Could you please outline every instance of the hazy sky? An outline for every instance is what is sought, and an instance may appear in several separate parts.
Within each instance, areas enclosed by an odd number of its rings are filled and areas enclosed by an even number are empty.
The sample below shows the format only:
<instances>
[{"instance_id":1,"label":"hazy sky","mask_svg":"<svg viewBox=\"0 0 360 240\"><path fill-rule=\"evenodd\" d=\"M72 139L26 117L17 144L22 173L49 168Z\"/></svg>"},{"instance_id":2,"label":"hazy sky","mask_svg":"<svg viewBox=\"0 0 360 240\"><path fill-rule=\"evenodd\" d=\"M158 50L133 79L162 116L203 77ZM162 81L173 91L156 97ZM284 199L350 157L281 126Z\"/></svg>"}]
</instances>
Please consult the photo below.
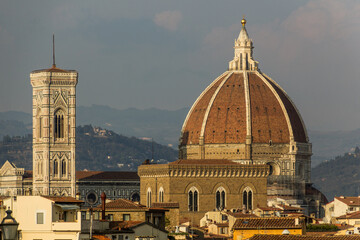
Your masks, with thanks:
<instances>
[{"instance_id":1,"label":"hazy sky","mask_svg":"<svg viewBox=\"0 0 360 240\"><path fill-rule=\"evenodd\" d=\"M254 43L254 57L259 63L260 69L278 82L290 96L299 109L308 128L314 130L350 130L360 127L360 1L330 0L291 1L287 0L239 1L200 0L182 1L159 0L99 1L84 0L72 1L28 1L0 0L0 111L15 110L31 112L31 90L29 73L33 70L51 67L51 55L52 33L56 38L56 62L58 67L79 71L79 83L77 89L77 104L84 106L94 104L107 105L121 110L130 107L172 109L190 107L200 93L219 75L227 69L228 63L233 57L233 44L240 31L242 15L246 15L248 32Z\"/></svg>"}]
</instances>

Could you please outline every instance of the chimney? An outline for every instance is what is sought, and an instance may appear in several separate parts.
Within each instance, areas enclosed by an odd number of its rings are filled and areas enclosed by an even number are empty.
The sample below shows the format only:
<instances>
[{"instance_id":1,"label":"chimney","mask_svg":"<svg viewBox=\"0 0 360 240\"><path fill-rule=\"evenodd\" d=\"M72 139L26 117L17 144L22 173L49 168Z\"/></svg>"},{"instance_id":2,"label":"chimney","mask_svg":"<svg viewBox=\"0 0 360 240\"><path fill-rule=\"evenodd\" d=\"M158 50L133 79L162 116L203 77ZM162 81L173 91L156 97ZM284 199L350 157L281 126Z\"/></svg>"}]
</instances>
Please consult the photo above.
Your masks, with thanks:
<instances>
[{"instance_id":1,"label":"chimney","mask_svg":"<svg viewBox=\"0 0 360 240\"><path fill-rule=\"evenodd\" d=\"M102 192L101 196L102 206L102 220L105 220L105 213L106 207L105 209L106 200L106 196L105 192Z\"/></svg>"}]
</instances>

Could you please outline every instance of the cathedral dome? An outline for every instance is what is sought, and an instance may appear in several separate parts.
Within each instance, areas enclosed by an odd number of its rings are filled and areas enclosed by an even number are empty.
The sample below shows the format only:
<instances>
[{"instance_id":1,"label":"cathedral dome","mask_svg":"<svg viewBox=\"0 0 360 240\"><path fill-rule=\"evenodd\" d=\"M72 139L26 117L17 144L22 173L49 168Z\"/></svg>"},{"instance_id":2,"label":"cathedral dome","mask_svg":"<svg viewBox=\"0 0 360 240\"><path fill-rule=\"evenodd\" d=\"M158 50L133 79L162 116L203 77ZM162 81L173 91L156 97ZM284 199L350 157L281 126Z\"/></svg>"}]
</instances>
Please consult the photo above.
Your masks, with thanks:
<instances>
[{"instance_id":1,"label":"cathedral dome","mask_svg":"<svg viewBox=\"0 0 360 240\"><path fill-rule=\"evenodd\" d=\"M284 90L271 78L258 70L258 63L252 59L252 41L248 36L245 26L246 21L242 21L242 28L239 36L235 41L235 58L229 62L229 69L213 81L200 95L191 108L183 124L180 141L180 158L210 158L247 159L254 158L256 153L254 146L258 144L258 156L265 152L274 153L274 146L279 145L286 147L278 150L283 154L289 150L288 146L298 143L308 143L308 139L306 129L298 110ZM246 145L250 145L250 149L246 150ZM268 145L273 147L265 150Z\"/></svg>"}]
</instances>

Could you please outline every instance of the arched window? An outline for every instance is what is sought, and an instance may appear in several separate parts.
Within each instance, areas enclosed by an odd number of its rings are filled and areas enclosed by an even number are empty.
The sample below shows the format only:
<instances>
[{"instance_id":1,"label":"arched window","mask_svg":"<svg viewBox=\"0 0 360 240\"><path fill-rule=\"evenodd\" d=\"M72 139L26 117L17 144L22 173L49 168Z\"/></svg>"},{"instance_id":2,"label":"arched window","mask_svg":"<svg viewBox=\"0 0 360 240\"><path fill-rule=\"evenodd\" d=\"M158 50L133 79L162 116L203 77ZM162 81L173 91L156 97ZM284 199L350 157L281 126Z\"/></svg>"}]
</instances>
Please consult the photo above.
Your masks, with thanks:
<instances>
[{"instance_id":1,"label":"arched window","mask_svg":"<svg viewBox=\"0 0 360 240\"><path fill-rule=\"evenodd\" d=\"M161 187L160 186L159 193L159 200L157 201L161 202L164 202L164 189Z\"/></svg>"},{"instance_id":2,"label":"arched window","mask_svg":"<svg viewBox=\"0 0 360 240\"><path fill-rule=\"evenodd\" d=\"M251 188L247 187L246 187L243 192L243 208L247 210L252 210L253 201L252 196L252 192Z\"/></svg>"},{"instance_id":3,"label":"arched window","mask_svg":"<svg viewBox=\"0 0 360 240\"><path fill-rule=\"evenodd\" d=\"M59 110L55 113L54 118L54 138L64 138L64 115L62 110Z\"/></svg>"},{"instance_id":4,"label":"arched window","mask_svg":"<svg viewBox=\"0 0 360 240\"><path fill-rule=\"evenodd\" d=\"M188 205L189 207L188 206L189 211L198 211L198 190L194 187L193 187L189 190L188 195Z\"/></svg>"},{"instance_id":5,"label":"arched window","mask_svg":"<svg viewBox=\"0 0 360 240\"><path fill-rule=\"evenodd\" d=\"M61 172L63 176L66 175L66 160L62 160L62 167Z\"/></svg>"},{"instance_id":6,"label":"arched window","mask_svg":"<svg viewBox=\"0 0 360 240\"><path fill-rule=\"evenodd\" d=\"M54 160L54 164L53 168L54 172L54 175L58 175L58 161L56 160Z\"/></svg>"},{"instance_id":7,"label":"arched window","mask_svg":"<svg viewBox=\"0 0 360 240\"><path fill-rule=\"evenodd\" d=\"M151 190L152 189L148 188L147 193L147 207L151 207Z\"/></svg>"},{"instance_id":8,"label":"arched window","mask_svg":"<svg viewBox=\"0 0 360 240\"><path fill-rule=\"evenodd\" d=\"M139 193L135 192L136 193L132 194L131 199L131 201L135 202L139 202L140 201L140 197Z\"/></svg>"},{"instance_id":9,"label":"arched window","mask_svg":"<svg viewBox=\"0 0 360 240\"><path fill-rule=\"evenodd\" d=\"M221 210L225 209L225 198L226 194L225 193L225 189L222 187L221 187L217 189L216 194L216 209Z\"/></svg>"}]
</instances>

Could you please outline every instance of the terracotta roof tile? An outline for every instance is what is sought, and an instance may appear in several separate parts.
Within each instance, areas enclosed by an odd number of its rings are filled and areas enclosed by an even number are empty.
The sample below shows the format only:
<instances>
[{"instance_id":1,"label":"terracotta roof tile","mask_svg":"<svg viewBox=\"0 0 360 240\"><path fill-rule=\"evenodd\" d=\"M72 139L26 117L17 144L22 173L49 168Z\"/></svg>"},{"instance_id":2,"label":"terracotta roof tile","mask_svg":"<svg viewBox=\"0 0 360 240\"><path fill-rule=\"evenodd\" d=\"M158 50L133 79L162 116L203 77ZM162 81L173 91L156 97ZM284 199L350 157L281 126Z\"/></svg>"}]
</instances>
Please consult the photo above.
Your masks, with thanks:
<instances>
[{"instance_id":1,"label":"terracotta roof tile","mask_svg":"<svg viewBox=\"0 0 360 240\"><path fill-rule=\"evenodd\" d=\"M61 72L65 73L76 72L75 70L66 70L58 68L55 66L50 67L52 68L44 69L36 70L32 71L32 73L45 72Z\"/></svg>"},{"instance_id":2,"label":"terracotta roof tile","mask_svg":"<svg viewBox=\"0 0 360 240\"><path fill-rule=\"evenodd\" d=\"M54 201L56 203L82 203L85 201L79 200L76 199L76 198L64 196L41 196L43 197L50 200Z\"/></svg>"},{"instance_id":3,"label":"terracotta roof tile","mask_svg":"<svg viewBox=\"0 0 360 240\"><path fill-rule=\"evenodd\" d=\"M246 107L245 100L244 79L244 75L233 73L227 79L217 94L210 109L206 123L204 137L204 143L234 143L245 142L246 134Z\"/></svg>"},{"instance_id":4,"label":"terracotta roof tile","mask_svg":"<svg viewBox=\"0 0 360 240\"><path fill-rule=\"evenodd\" d=\"M255 235L252 237L248 239L251 240L359 240L360 238L360 236L352 235L347 235L327 236L319 236L299 235L262 235L258 234L260 235Z\"/></svg>"},{"instance_id":5,"label":"terracotta roof tile","mask_svg":"<svg viewBox=\"0 0 360 240\"><path fill-rule=\"evenodd\" d=\"M360 206L360 197L335 197L335 199L340 201L350 206Z\"/></svg>"},{"instance_id":6,"label":"terracotta roof tile","mask_svg":"<svg viewBox=\"0 0 360 240\"><path fill-rule=\"evenodd\" d=\"M233 212L235 213L231 212L228 212L228 215L230 215L236 218L247 218L254 217L256 218L259 217L254 214L251 214L239 212Z\"/></svg>"},{"instance_id":7,"label":"terracotta roof tile","mask_svg":"<svg viewBox=\"0 0 360 240\"><path fill-rule=\"evenodd\" d=\"M197 103L192 107L188 114L188 119L187 123L182 131L182 140L181 145L190 144L199 144L199 138L201 130L202 124L206 110L213 95L218 87L226 76L226 75L220 78L205 90L203 92L199 98Z\"/></svg>"},{"instance_id":8,"label":"terracotta roof tile","mask_svg":"<svg viewBox=\"0 0 360 240\"><path fill-rule=\"evenodd\" d=\"M128 229L139 225L145 222L143 221L121 221L117 223L117 226L112 228L113 230L117 229L119 230L124 229Z\"/></svg>"},{"instance_id":9,"label":"terracotta roof tile","mask_svg":"<svg viewBox=\"0 0 360 240\"><path fill-rule=\"evenodd\" d=\"M93 235L93 239L104 240L112 240L104 235Z\"/></svg>"},{"instance_id":10,"label":"terracotta roof tile","mask_svg":"<svg viewBox=\"0 0 360 240\"><path fill-rule=\"evenodd\" d=\"M179 208L179 203L175 202L163 202L161 203L153 203L152 206L154 208Z\"/></svg>"},{"instance_id":11,"label":"terracotta roof tile","mask_svg":"<svg viewBox=\"0 0 360 240\"><path fill-rule=\"evenodd\" d=\"M245 143L247 125L246 120L246 105L245 100L246 93L244 85L244 76L243 72L226 72L208 86L199 97L189 112L182 130L182 139L181 146L188 145L198 145L203 125L204 127L204 144L230 144ZM301 142L307 142L306 135L306 131L302 123L301 117L297 112L296 108L287 95L279 86L265 76L259 77L257 73L250 72L248 75L248 89L250 96L251 120L252 138L254 143L269 143L270 139L274 143L288 143L290 140L290 133L286 115L288 115L295 140ZM285 106L285 111L281 106Z\"/></svg>"},{"instance_id":12,"label":"terracotta roof tile","mask_svg":"<svg viewBox=\"0 0 360 240\"><path fill-rule=\"evenodd\" d=\"M108 202L105 204L105 208L108 209L134 209L143 210L147 210L149 209L145 206L129 200L125 199L117 199L110 202ZM101 205L99 205L93 209L97 210L101 209Z\"/></svg>"},{"instance_id":13,"label":"terracotta roof tile","mask_svg":"<svg viewBox=\"0 0 360 240\"><path fill-rule=\"evenodd\" d=\"M265 228L302 228L302 224L296 225L295 224L295 219L297 218L281 217L276 217L272 218L240 218L235 221L233 228L236 229L247 229L260 228L258 227Z\"/></svg>"},{"instance_id":14,"label":"terracotta roof tile","mask_svg":"<svg viewBox=\"0 0 360 240\"><path fill-rule=\"evenodd\" d=\"M276 96L263 80L254 73L248 73L249 77L250 99L251 104L252 134L254 143L269 143L270 139L274 143L286 143L290 141L289 129L284 112Z\"/></svg>"},{"instance_id":15,"label":"terracotta roof tile","mask_svg":"<svg viewBox=\"0 0 360 240\"><path fill-rule=\"evenodd\" d=\"M337 219L360 219L360 211L358 211L351 213L347 214L337 217Z\"/></svg>"},{"instance_id":16,"label":"terracotta roof tile","mask_svg":"<svg viewBox=\"0 0 360 240\"><path fill-rule=\"evenodd\" d=\"M293 131L294 140L300 142L307 142L305 130L300 117L296 109L287 96L286 93L270 80L266 78L266 80L270 83L277 93L281 99L284 105L290 120Z\"/></svg>"},{"instance_id":17,"label":"terracotta roof tile","mask_svg":"<svg viewBox=\"0 0 360 240\"><path fill-rule=\"evenodd\" d=\"M129 180L139 181L140 179L136 172L116 171L76 171L76 179L79 181L93 181L114 180L120 180L124 181Z\"/></svg>"}]
</instances>

